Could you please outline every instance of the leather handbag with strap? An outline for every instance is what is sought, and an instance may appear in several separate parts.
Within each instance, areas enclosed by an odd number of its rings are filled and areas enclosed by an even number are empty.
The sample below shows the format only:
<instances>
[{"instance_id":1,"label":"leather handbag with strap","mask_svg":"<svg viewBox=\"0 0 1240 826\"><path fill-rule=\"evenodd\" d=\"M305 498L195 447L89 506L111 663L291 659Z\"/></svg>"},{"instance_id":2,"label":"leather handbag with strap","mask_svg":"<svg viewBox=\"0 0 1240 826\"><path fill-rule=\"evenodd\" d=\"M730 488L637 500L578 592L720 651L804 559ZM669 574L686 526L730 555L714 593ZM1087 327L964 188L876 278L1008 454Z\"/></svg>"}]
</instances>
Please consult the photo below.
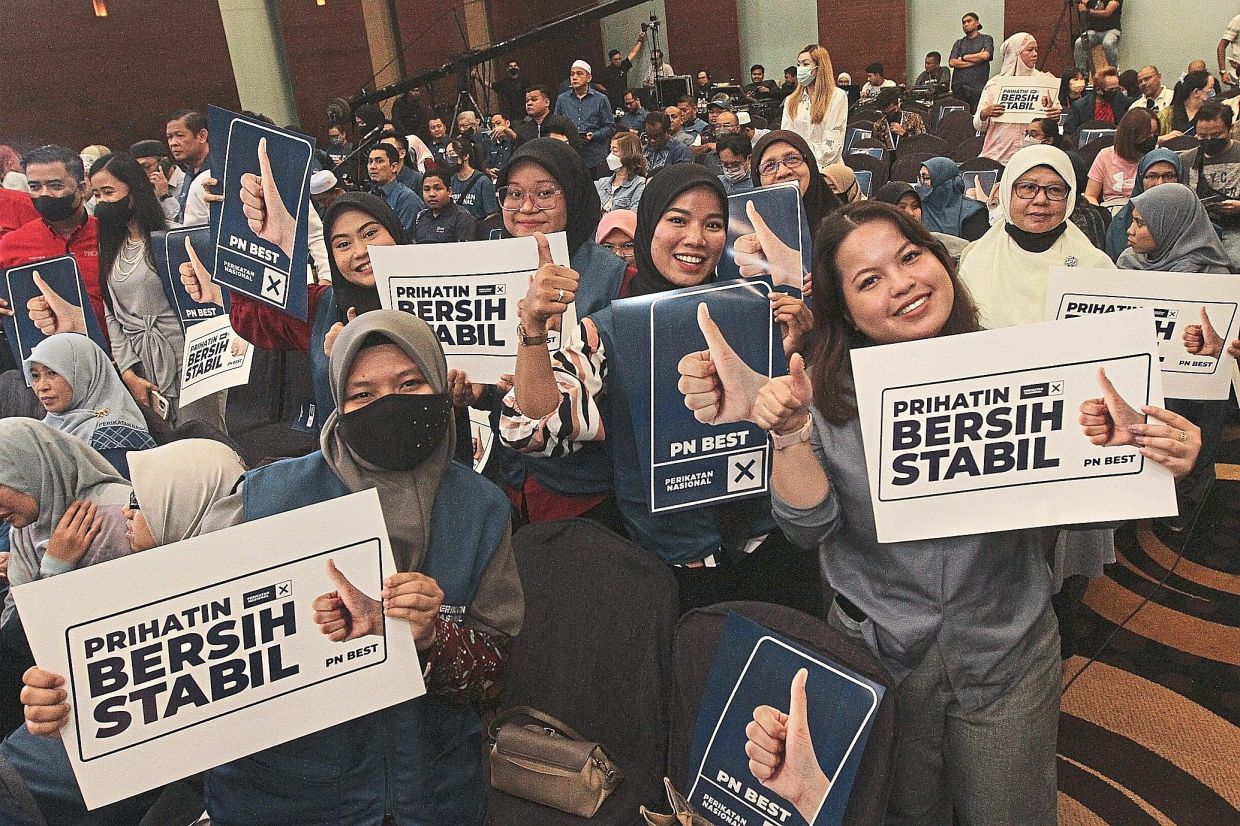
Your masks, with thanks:
<instances>
[{"instance_id":1,"label":"leather handbag with strap","mask_svg":"<svg viewBox=\"0 0 1240 826\"><path fill-rule=\"evenodd\" d=\"M563 722L534 708L519 706L501 713L491 723L489 735L493 743L490 756L491 784L496 789L521 798L586 818L592 817L623 778L622 772L599 743L588 741ZM520 717L532 722L519 722Z\"/></svg>"}]
</instances>

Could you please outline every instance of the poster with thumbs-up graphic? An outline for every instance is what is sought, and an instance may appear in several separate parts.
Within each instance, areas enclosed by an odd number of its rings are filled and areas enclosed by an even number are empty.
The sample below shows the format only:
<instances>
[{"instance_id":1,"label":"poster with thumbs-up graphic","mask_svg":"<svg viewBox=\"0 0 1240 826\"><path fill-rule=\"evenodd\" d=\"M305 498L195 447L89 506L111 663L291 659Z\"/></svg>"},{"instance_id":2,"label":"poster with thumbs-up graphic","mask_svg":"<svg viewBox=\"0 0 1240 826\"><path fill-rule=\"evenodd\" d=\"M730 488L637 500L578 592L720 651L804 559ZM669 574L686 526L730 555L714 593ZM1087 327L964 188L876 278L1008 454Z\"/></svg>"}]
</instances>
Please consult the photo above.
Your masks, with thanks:
<instances>
[{"instance_id":1,"label":"poster with thumbs-up graphic","mask_svg":"<svg viewBox=\"0 0 1240 826\"><path fill-rule=\"evenodd\" d=\"M212 206L210 223L213 254L207 263L216 283L303 320L307 317L306 279L308 252L309 181L314 144L309 138L212 105L208 118L212 146L224 146L221 168L212 170L224 202Z\"/></svg>"},{"instance_id":2,"label":"poster with thumbs-up graphic","mask_svg":"<svg viewBox=\"0 0 1240 826\"><path fill-rule=\"evenodd\" d=\"M800 297L807 274L812 270L812 247L807 218L798 184L794 182L784 182L728 196L729 218L725 251L718 264L719 280L767 276L776 288Z\"/></svg>"},{"instance_id":3,"label":"poster with thumbs-up graphic","mask_svg":"<svg viewBox=\"0 0 1240 826\"><path fill-rule=\"evenodd\" d=\"M75 259L71 254L60 257L9 268L0 279L0 296L13 309L13 315L0 315L14 358L20 364L37 344L53 334L71 332L87 335L106 353L110 353L108 342L93 311Z\"/></svg>"},{"instance_id":4,"label":"poster with thumbs-up graphic","mask_svg":"<svg viewBox=\"0 0 1240 826\"><path fill-rule=\"evenodd\" d=\"M698 507L765 494L769 492L770 448L766 433L749 419L758 392L770 378L787 372L780 327L772 314L771 285L765 278L712 284L613 302L617 330L626 332L616 340L620 358L610 361L618 366L628 400L640 460L649 471L648 504L651 514Z\"/></svg>"},{"instance_id":5,"label":"poster with thumbs-up graphic","mask_svg":"<svg viewBox=\"0 0 1240 826\"><path fill-rule=\"evenodd\" d=\"M842 823L849 797L885 688L880 684L735 614L728 614L701 702L690 763L687 799L701 817L720 826L742 823L827 826Z\"/></svg>"},{"instance_id":6,"label":"poster with thumbs-up graphic","mask_svg":"<svg viewBox=\"0 0 1240 826\"><path fill-rule=\"evenodd\" d=\"M151 233L151 247L155 254L156 269L166 296L184 330L195 324L226 314L229 304L227 295L213 280L202 261L212 259L208 225L201 225Z\"/></svg>"}]
</instances>

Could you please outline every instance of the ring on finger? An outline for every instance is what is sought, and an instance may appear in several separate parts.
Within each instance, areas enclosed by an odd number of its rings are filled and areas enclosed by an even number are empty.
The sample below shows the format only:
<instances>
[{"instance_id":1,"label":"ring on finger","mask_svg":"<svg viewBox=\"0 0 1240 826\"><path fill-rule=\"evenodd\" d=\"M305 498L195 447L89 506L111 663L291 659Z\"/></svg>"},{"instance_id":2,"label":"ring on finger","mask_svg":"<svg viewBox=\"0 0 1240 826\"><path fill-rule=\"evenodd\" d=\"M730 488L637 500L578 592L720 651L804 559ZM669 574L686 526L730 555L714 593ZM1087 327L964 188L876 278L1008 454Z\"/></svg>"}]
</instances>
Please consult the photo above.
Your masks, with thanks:
<instances>
[{"instance_id":1,"label":"ring on finger","mask_svg":"<svg viewBox=\"0 0 1240 826\"><path fill-rule=\"evenodd\" d=\"M1181 443L1186 443L1188 440L1188 435L1186 431L1180 429L1178 439Z\"/></svg>"},{"instance_id":2,"label":"ring on finger","mask_svg":"<svg viewBox=\"0 0 1240 826\"><path fill-rule=\"evenodd\" d=\"M562 288L557 288L557 303L564 303L564 297L565 293Z\"/></svg>"}]
</instances>

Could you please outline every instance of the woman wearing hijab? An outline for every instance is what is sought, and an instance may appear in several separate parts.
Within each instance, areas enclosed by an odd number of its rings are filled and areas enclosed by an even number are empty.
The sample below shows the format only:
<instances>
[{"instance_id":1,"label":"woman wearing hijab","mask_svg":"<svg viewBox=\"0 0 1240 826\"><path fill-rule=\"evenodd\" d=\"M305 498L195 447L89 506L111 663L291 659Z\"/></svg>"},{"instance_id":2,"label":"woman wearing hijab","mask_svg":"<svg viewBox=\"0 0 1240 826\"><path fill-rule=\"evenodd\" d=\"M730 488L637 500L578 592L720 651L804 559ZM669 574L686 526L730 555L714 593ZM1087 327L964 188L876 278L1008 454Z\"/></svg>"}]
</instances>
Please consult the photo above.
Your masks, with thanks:
<instances>
[{"instance_id":1,"label":"woman wearing hijab","mask_svg":"<svg viewBox=\"0 0 1240 826\"><path fill-rule=\"evenodd\" d=\"M131 487L106 460L82 440L33 419L10 418L0 420L0 520L8 524L11 548L7 572L9 584L15 586L128 554L129 550L122 507L128 502ZM10 592L5 599L3 620L8 638L10 622L16 613Z\"/></svg>"},{"instance_id":2,"label":"woman wearing hijab","mask_svg":"<svg viewBox=\"0 0 1240 826\"><path fill-rule=\"evenodd\" d=\"M166 229L165 217L144 169L127 153L104 154L90 168L90 188L97 201L94 214L98 224L100 274L106 274L105 304L108 332L113 358L129 391L140 404L154 408L153 392L168 399L170 424L192 420L203 421L221 432L226 432L224 413L227 393L215 393L183 407L178 403L180 374L185 342L182 326L164 291L156 271L150 240L150 233Z\"/></svg>"},{"instance_id":3,"label":"woman wearing hijab","mask_svg":"<svg viewBox=\"0 0 1240 826\"><path fill-rule=\"evenodd\" d=\"M1137 166L1136 181L1132 193L1133 199L1150 189L1166 183L1182 183L1188 181L1178 154L1166 148L1157 148L1145 154ZM1107 230L1105 244L1106 253L1115 261L1129 247L1128 230L1131 223L1132 202L1130 201L1115 213Z\"/></svg>"},{"instance_id":4,"label":"woman wearing hijab","mask_svg":"<svg viewBox=\"0 0 1240 826\"><path fill-rule=\"evenodd\" d=\"M634 237L636 233L637 213L626 209L617 209L605 213L600 221L595 240L604 248L612 252L624 260L626 265L620 296L628 296L632 280L638 271L634 262L635 252Z\"/></svg>"},{"instance_id":5,"label":"woman wearing hijab","mask_svg":"<svg viewBox=\"0 0 1240 826\"><path fill-rule=\"evenodd\" d=\"M921 197L922 222L929 230L973 241L984 235L989 228L988 215L984 204L965 195L966 187L957 164L948 158L938 157L926 160L921 171L922 187L929 186L929 192Z\"/></svg>"},{"instance_id":6,"label":"woman wearing hijab","mask_svg":"<svg viewBox=\"0 0 1240 826\"><path fill-rule=\"evenodd\" d=\"M890 181L879 189L873 200L893 205L912 217L917 223L923 223L922 195L910 184L902 181ZM931 236L943 245L954 262L958 262L960 255L968 244L966 240L958 236L937 232L930 232Z\"/></svg>"},{"instance_id":7,"label":"woman wearing hijab","mask_svg":"<svg viewBox=\"0 0 1240 826\"><path fill-rule=\"evenodd\" d=\"M1152 270L1197 273L1231 273L1236 271L1235 265L1224 250L1206 211L1197 195L1184 184L1171 183L1137 195L1131 202L1131 224L1127 232L1129 247L1119 256L1118 265L1121 269Z\"/></svg>"},{"instance_id":8,"label":"woman wearing hijab","mask_svg":"<svg viewBox=\"0 0 1240 826\"><path fill-rule=\"evenodd\" d=\"M1080 230L1068 220L1076 201L1077 181L1070 159L1062 151L1046 146L1032 146L1020 150L1011 159L999 184L999 198L1002 221L966 249L960 259L960 277L980 310L983 326L989 329L1043 321L1046 282L1051 266L1065 266L1115 268L1104 252L1093 246Z\"/></svg>"},{"instance_id":9,"label":"woman wearing hijab","mask_svg":"<svg viewBox=\"0 0 1240 826\"><path fill-rule=\"evenodd\" d=\"M817 167L809 145L798 133L787 130L774 130L766 134L756 142L751 159L751 173L754 186L764 186L794 180L799 186L806 211L811 238L816 237L817 231L824 218L842 203L817 171Z\"/></svg>"},{"instance_id":10,"label":"woman wearing hijab","mask_svg":"<svg viewBox=\"0 0 1240 826\"><path fill-rule=\"evenodd\" d=\"M129 550L136 553L198 536L203 517L216 501L228 496L246 469L234 450L215 440L186 439L133 454L130 460L134 478L131 498L122 512L129 523ZM19 728L0 744L0 753L19 773L49 823L88 826L139 822L163 790L157 789L88 812L57 731L68 721L69 707L63 703L63 677L36 667L24 674L27 725Z\"/></svg>"},{"instance_id":11,"label":"woman wearing hijab","mask_svg":"<svg viewBox=\"0 0 1240 826\"><path fill-rule=\"evenodd\" d=\"M851 203L866 199L857 181L854 171L840 161L829 166L821 173L832 191L843 203Z\"/></svg>"},{"instance_id":12,"label":"woman wearing hijab","mask_svg":"<svg viewBox=\"0 0 1240 826\"><path fill-rule=\"evenodd\" d=\"M986 132L981 157L991 158L1006 166L1014 154L1021 148L1025 130L1025 123L999 123L992 120L1004 113L1005 108L997 104L1000 88L1000 77L1020 77L1049 74L1035 69L1038 55L1036 38L1025 32L1018 32L1005 40L1000 49L1002 65L1000 73L988 81L981 94L974 120L975 129ZM1057 121L1063 111L1056 101L1043 118Z\"/></svg>"},{"instance_id":13,"label":"woman wearing hijab","mask_svg":"<svg viewBox=\"0 0 1240 826\"><path fill-rule=\"evenodd\" d=\"M102 455L125 477L129 476L127 453L155 447L156 443L149 433L144 417L103 351L86 336L74 332L52 335L36 345L23 366L32 388L47 412L43 423L82 440Z\"/></svg>"},{"instance_id":14,"label":"woman wearing hijab","mask_svg":"<svg viewBox=\"0 0 1240 826\"><path fill-rule=\"evenodd\" d=\"M932 824L963 824L1052 824L1056 822L1056 741L1062 673L1041 528L892 543L877 541L850 358L854 349L978 331L978 314L951 263L911 217L887 205L868 202L848 206L829 219L815 248L813 312L823 332L806 363L793 355L789 375L771 380L758 394L750 419L788 443L772 452L772 504L778 522L799 545L818 547L824 573L836 594L827 622L874 654L895 681L897 740L886 822ZM1172 413L1156 409L1142 429L1143 453L1180 476L1191 466L1198 446L1195 426ZM1089 417L1114 425L1109 411L1094 408ZM917 303L914 312L895 311Z\"/></svg>"},{"instance_id":15,"label":"woman wearing hijab","mask_svg":"<svg viewBox=\"0 0 1240 826\"><path fill-rule=\"evenodd\" d=\"M431 327L414 316L393 310L375 310L347 324L335 343L329 363L330 388L336 408L321 429L321 450L304 457L280 461L247 473L237 492L217 503L202 521L204 531L253 520L372 488L377 489L398 571L384 579L383 601L365 610L408 621L426 672L428 694L215 768L207 774L205 798L213 823L376 824L389 814L399 823L482 825L486 799L479 718L468 699L495 685L506 661L509 641L521 630L523 599L509 537L510 504L490 482L450 458L455 439L445 356ZM325 596L315 601L316 621L326 635L359 620L339 600Z\"/></svg>"},{"instance_id":16,"label":"woman wearing hijab","mask_svg":"<svg viewBox=\"0 0 1240 826\"><path fill-rule=\"evenodd\" d=\"M499 435L512 448L564 460L591 446L606 447L613 463L607 482L613 485L624 527L633 540L671 566L679 581L682 610L729 599L763 599L821 613L822 596L813 560L787 543L770 522L766 500L653 515L647 507L632 420L621 378L622 367L610 362L620 332L609 307L584 319L564 349L552 356L543 345L520 348L514 386L505 399ZM651 179L639 208L634 250L638 271L632 286L632 296L643 296L714 281L717 262L723 253L728 220L727 199L718 178L697 164L673 164ZM559 291L571 292L573 280L551 263L538 270L522 307L522 324L527 334L541 335L549 320L564 311ZM804 304L788 295L772 299L774 316L784 327L786 348L797 344Z\"/></svg>"}]
</instances>

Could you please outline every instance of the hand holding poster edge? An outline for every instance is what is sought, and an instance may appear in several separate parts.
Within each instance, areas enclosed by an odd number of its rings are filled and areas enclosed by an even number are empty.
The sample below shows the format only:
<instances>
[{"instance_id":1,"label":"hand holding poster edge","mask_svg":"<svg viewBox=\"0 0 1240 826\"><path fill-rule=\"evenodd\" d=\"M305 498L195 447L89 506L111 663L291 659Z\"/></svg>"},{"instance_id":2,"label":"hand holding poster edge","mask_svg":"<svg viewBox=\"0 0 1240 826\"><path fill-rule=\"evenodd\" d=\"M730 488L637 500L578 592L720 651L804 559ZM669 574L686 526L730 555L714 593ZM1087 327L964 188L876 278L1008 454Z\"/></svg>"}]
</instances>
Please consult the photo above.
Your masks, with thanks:
<instances>
[{"instance_id":1,"label":"hand holding poster edge","mask_svg":"<svg viewBox=\"0 0 1240 826\"><path fill-rule=\"evenodd\" d=\"M526 296L520 304L519 311L523 324L528 326L527 332L536 335L551 329L554 322L558 320L573 302L580 283L580 275L570 267L556 264L552 256L548 239L543 233L538 232L533 235L537 245L538 267L530 281Z\"/></svg>"}]
</instances>

